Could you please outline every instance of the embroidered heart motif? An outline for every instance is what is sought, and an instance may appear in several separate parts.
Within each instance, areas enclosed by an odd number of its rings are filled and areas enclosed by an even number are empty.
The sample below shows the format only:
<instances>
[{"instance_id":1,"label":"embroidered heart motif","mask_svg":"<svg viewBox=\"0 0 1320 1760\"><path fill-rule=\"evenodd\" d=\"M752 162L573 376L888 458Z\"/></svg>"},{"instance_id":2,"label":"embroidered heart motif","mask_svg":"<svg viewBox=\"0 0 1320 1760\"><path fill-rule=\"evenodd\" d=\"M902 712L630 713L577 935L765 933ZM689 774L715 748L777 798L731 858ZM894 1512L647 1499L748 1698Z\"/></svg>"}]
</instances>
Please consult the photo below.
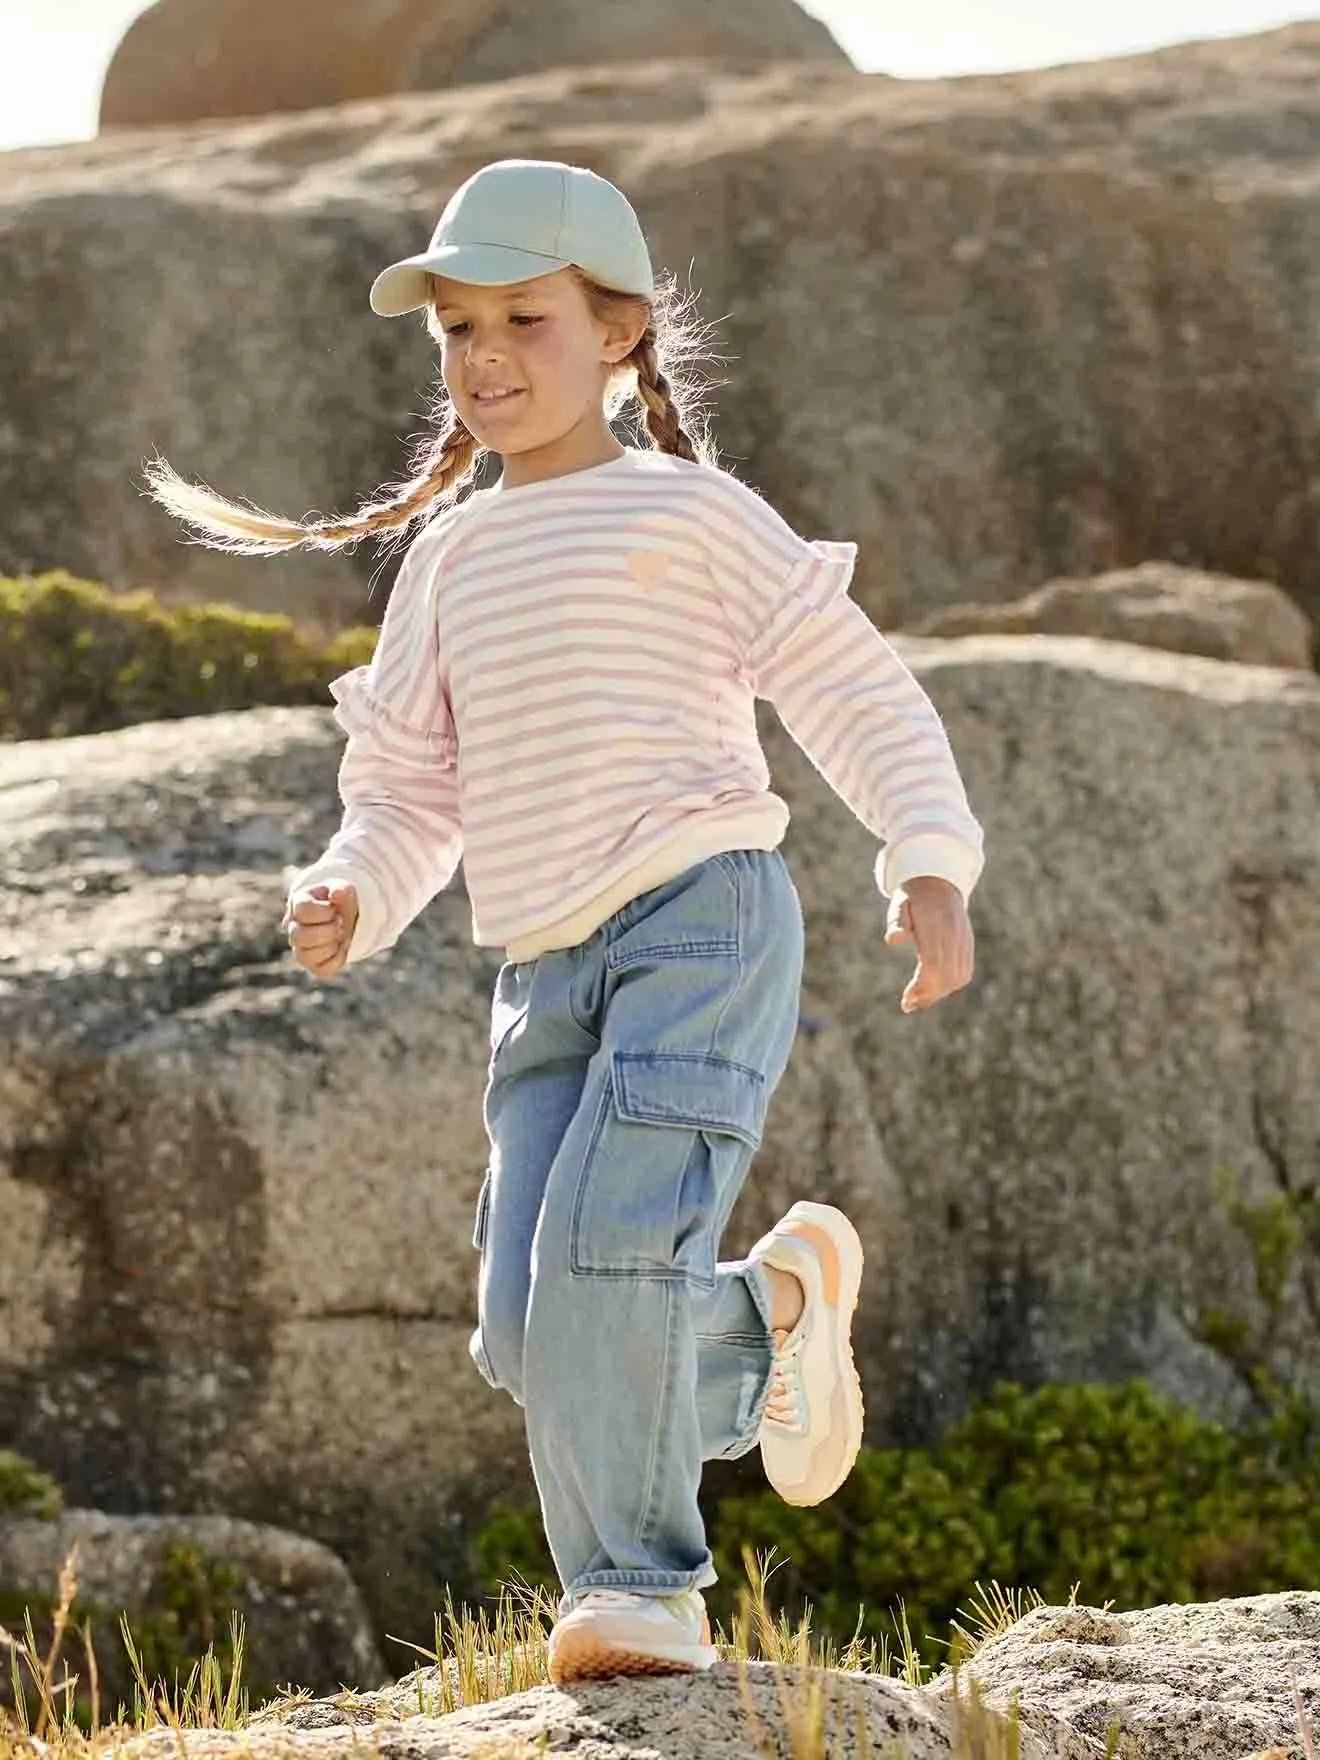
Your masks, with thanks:
<instances>
[{"instance_id":1,"label":"embroidered heart motif","mask_svg":"<svg viewBox=\"0 0 1320 1760\"><path fill-rule=\"evenodd\" d=\"M648 551L629 551L626 558L629 569L644 591L652 591L663 581L668 569L668 559L663 553Z\"/></svg>"}]
</instances>

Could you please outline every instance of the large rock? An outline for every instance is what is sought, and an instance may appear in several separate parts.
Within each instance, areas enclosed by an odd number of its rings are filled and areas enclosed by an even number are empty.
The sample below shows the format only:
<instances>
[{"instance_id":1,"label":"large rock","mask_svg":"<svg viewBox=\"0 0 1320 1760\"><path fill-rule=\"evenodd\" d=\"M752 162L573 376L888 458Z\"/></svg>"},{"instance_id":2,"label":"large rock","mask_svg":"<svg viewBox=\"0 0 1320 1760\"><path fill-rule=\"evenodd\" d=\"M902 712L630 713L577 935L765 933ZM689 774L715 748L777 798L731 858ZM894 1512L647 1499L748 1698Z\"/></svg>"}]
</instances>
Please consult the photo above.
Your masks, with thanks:
<instances>
[{"instance_id":1,"label":"large rock","mask_svg":"<svg viewBox=\"0 0 1320 1760\"><path fill-rule=\"evenodd\" d=\"M140 488L142 461L158 450L187 476L293 515L351 511L403 472L437 368L419 319L382 322L366 305L373 273L425 240L451 190L487 159L530 152L585 162L620 181L636 202L658 263L698 289L720 353L716 435L727 459L805 531L859 541L858 595L883 627L956 603L1012 600L1053 576L1087 576L1156 559L1277 583L1313 616L1320 612L1320 255L1299 248L1320 223L1320 23L1032 73L926 81L891 80L820 62L761 66L657 62L540 74L451 92L376 100L292 117L110 135L88 144L0 155L0 267L7 338L0 349L0 570L61 565L121 586L262 605L340 624L363 618L377 554L241 559L196 545Z\"/></svg>"},{"instance_id":2,"label":"large rock","mask_svg":"<svg viewBox=\"0 0 1320 1760\"><path fill-rule=\"evenodd\" d=\"M346 1711L324 1700L294 1707L288 1716L264 1715L241 1730L174 1731L169 1749L157 1733L130 1739L120 1750L127 1760L346 1760L362 1751L364 1736L385 1760L533 1760L547 1752L575 1752L596 1760L762 1760L773 1754L829 1755L829 1760L943 1760L970 1750L957 1746L957 1731L975 1719L965 1689L960 1707L888 1675L727 1660L700 1674L584 1682L560 1689L547 1684L439 1714L417 1707L437 1703L441 1687L433 1669L407 1681L405 1694L359 1695ZM1028 1730L1018 1747L1001 1749L1025 1760L1101 1760L1102 1748L1073 1737L1061 1724L1047 1741ZM807 1747L811 1694L818 1695L823 1746Z\"/></svg>"},{"instance_id":3,"label":"large rock","mask_svg":"<svg viewBox=\"0 0 1320 1760\"><path fill-rule=\"evenodd\" d=\"M584 1682L560 1689L548 1684L500 1695L500 1675L493 1668L483 1684L491 1696L438 1715L450 1698L437 1668L424 1668L344 1709L326 1701L268 1708L245 1729L252 1760L349 1749L353 1730L367 1725L393 1750L394 1727L406 1718L410 1751L434 1759L483 1754L482 1744L499 1735L515 1760L538 1753L537 1740L547 1741L550 1751L585 1751L595 1760L651 1760L659 1755L684 1760L766 1760L767 1755L816 1753L834 1760L945 1760L958 1752L957 1731L967 1716L969 1695L965 1685L955 1706L949 1693L914 1686L895 1675L721 1657L711 1670L692 1675ZM1059 1722L1038 1718L1049 1730L1044 1737L1027 1728L1018 1752L1023 1760L1090 1760L1092 1749ZM823 1740L817 1748L787 1742L794 1717L803 1720L811 1690L820 1693Z\"/></svg>"},{"instance_id":4,"label":"large rock","mask_svg":"<svg viewBox=\"0 0 1320 1760\"><path fill-rule=\"evenodd\" d=\"M0 1587L8 1597L55 1597L62 1568L76 1546L74 1620L80 1624L98 1610L93 1629L103 1704L133 1703L133 1678L120 1641L118 1618L124 1612L135 1634L146 1635L162 1621L210 1612L217 1627L214 1642L222 1647L230 1622L205 1606L209 1597L241 1614L244 1638L243 1680L256 1703L290 1681L329 1694L342 1682L379 1684L392 1678L373 1639L363 1599L340 1559L315 1541L268 1526L219 1515L118 1517L98 1510L69 1509L54 1520L0 1520ZM41 1654L49 1646L34 1615ZM74 1645L73 1668L84 1666L79 1646Z\"/></svg>"},{"instance_id":5,"label":"large rock","mask_svg":"<svg viewBox=\"0 0 1320 1760\"><path fill-rule=\"evenodd\" d=\"M533 0L493 5L487 0L390 0L366 6L362 0L158 0L132 22L113 57L102 88L99 122L103 130L305 110L362 98L500 80L553 67L637 62L677 56L818 59L850 65L826 26L789 0L616 0L603 10L595 0Z\"/></svg>"},{"instance_id":6,"label":"large rock","mask_svg":"<svg viewBox=\"0 0 1320 1760\"><path fill-rule=\"evenodd\" d=\"M1149 562L1087 579L1057 579L1006 605L955 605L906 625L914 634L953 636L981 633L1091 635L1225 660L1310 670L1314 633L1309 619L1282 590L1266 581L1243 581L1161 562Z\"/></svg>"},{"instance_id":7,"label":"large rock","mask_svg":"<svg viewBox=\"0 0 1320 1760\"><path fill-rule=\"evenodd\" d=\"M530 1490L520 1411L480 1380L464 1352L474 1317L473 1207L487 1151L480 1109L497 950L475 948L462 886L443 892L392 951L326 986L294 968L279 930L284 865L305 863L338 821L333 779L342 738L325 709L270 709L0 749L0 1217L0 1438L53 1473L72 1499L122 1512L224 1510L310 1534L343 1556L386 1634L428 1642L438 1578L462 1569L466 1524L495 1494ZM1218 1176L1230 1169L1250 1205L1280 1204L1320 1181L1320 680L1306 674L1205 660L1086 637L894 638L942 714L987 837L987 869L973 902L978 964L972 987L911 1018L897 1006L913 955L883 947L884 906L869 875L875 844L762 707L767 754L794 813L786 848L807 913L807 962L799 1037L724 1247L737 1254L804 1192L852 1212L869 1249L858 1330L871 1443L930 1441L998 1380L1149 1378L1162 1391L1231 1417L1249 1404L1239 1377L1201 1338L1214 1314L1241 1315L1246 1343L1296 1386L1320 1393L1320 1344L1304 1298L1311 1260L1287 1268L1273 1312ZM734 1465L759 1483L757 1457Z\"/></svg>"},{"instance_id":8,"label":"large rock","mask_svg":"<svg viewBox=\"0 0 1320 1760\"><path fill-rule=\"evenodd\" d=\"M364 1728L388 1760L452 1760L485 1754L532 1756L541 1746L590 1753L594 1760L650 1760L657 1754L692 1760L757 1760L769 1753L822 1753L834 1760L946 1760L949 1755L1017 1754L1026 1760L1102 1760L1111 1723L1119 1724L1124 1760L1303 1760L1303 1725L1292 1696L1295 1682L1309 1729L1320 1725L1320 1593L1302 1591L1121 1612L1078 1604L1037 1607L979 1648L955 1678L949 1670L920 1688L890 1674L722 1659L706 1674L641 1681L603 1680L562 1690L546 1685L436 1715L444 1686L435 1669L420 1670L379 1693L270 1708L240 1732L170 1732L131 1743L134 1760L196 1753L208 1760L286 1760L351 1754ZM809 1750L803 1744L810 1694L820 1694L822 1742ZM1007 1738L1007 1720L1016 1700L1021 1742Z\"/></svg>"}]
</instances>

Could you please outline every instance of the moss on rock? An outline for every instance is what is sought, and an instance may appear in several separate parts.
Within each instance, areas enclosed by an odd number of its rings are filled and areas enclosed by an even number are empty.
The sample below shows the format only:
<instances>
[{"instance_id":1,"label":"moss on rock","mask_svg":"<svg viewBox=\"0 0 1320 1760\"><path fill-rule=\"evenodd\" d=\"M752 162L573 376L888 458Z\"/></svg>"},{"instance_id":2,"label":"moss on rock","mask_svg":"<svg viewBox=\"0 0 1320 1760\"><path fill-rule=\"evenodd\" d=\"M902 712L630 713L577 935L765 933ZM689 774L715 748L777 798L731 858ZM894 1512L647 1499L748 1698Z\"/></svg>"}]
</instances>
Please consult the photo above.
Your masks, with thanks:
<instances>
[{"instance_id":1,"label":"moss on rock","mask_svg":"<svg viewBox=\"0 0 1320 1760\"><path fill-rule=\"evenodd\" d=\"M0 1521L17 1518L54 1520L62 1513L63 1501L61 1490L52 1478L23 1457L10 1450L0 1449Z\"/></svg>"}]
</instances>

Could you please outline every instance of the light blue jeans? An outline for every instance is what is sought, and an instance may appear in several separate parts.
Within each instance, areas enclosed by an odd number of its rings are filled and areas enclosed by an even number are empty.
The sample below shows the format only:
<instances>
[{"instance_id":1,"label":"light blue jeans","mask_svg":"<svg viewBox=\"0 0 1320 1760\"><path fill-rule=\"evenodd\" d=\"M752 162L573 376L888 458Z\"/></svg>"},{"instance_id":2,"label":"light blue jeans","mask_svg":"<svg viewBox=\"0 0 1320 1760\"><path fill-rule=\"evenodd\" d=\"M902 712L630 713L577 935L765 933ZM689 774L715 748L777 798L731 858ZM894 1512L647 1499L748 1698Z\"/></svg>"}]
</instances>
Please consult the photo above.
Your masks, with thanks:
<instances>
[{"instance_id":1,"label":"light blue jeans","mask_svg":"<svg viewBox=\"0 0 1320 1760\"><path fill-rule=\"evenodd\" d=\"M500 967L492 1003L491 1056L482 1109L492 1152L477 1204L474 1244L480 1251L477 1325L468 1348L483 1377L522 1406L546 1536L564 1591L561 1612L588 1589L613 1586L658 1596L717 1582L697 1498L704 1459L741 1457L757 1443L773 1358L769 1283L762 1267L747 1261L717 1262L717 1245L762 1136L767 1105L788 1061L797 1026L804 943L801 901L780 851L740 850L716 854L628 902L579 945Z\"/></svg>"}]
</instances>

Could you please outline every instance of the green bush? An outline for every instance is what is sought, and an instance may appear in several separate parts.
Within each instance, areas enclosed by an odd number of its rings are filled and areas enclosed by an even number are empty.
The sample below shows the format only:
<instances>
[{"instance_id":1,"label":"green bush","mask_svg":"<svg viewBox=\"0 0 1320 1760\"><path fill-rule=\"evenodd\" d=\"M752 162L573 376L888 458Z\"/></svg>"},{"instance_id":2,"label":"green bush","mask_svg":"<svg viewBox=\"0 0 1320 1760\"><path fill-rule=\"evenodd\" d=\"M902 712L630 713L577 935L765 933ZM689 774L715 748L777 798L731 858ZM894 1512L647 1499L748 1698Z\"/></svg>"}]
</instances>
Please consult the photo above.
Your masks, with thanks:
<instances>
[{"instance_id":1,"label":"green bush","mask_svg":"<svg viewBox=\"0 0 1320 1760\"><path fill-rule=\"evenodd\" d=\"M241 1573L226 1563L209 1557L198 1545L179 1539L166 1546L136 1621L129 1621L141 1668L148 1681L164 1680L167 1684L186 1676L211 1647L227 1676L232 1674L236 1665L232 1618L240 1610L245 1581ZM275 1684L262 1680L258 1689L262 1697L272 1696Z\"/></svg>"},{"instance_id":2,"label":"green bush","mask_svg":"<svg viewBox=\"0 0 1320 1760\"><path fill-rule=\"evenodd\" d=\"M894 1638L900 1598L926 1661L941 1662L945 1652L924 1634L943 1631L977 1582L1035 1590L1052 1604L1066 1603L1074 1583L1085 1602L1130 1608L1320 1585L1320 1532L1307 1514L1320 1494L1320 1461L1289 1448L1281 1422L1230 1430L1172 1402L1139 1380L1123 1385L1049 1385L1028 1393L1014 1383L998 1383L990 1400L947 1431L933 1450L866 1450L836 1497L813 1509L790 1508L768 1491L724 1499L714 1514L712 1547L722 1578L736 1570L741 1541L774 1542L790 1561L771 1579L782 1598L811 1601L823 1626L850 1635L864 1606L863 1633Z\"/></svg>"},{"instance_id":3,"label":"green bush","mask_svg":"<svg viewBox=\"0 0 1320 1760\"><path fill-rule=\"evenodd\" d=\"M33 1518L53 1521L62 1513L63 1503L61 1490L55 1481L23 1457L7 1449L0 1449L0 1519Z\"/></svg>"},{"instance_id":4,"label":"green bush","mask_svg":"<svg viewBox=\"0 0 1320 1760\"><path fill-rule=\"evenodd\" d=\"M924 1663L937 1668L948 1662L947 1631L979 1584L1037 1592L1053 1605L1066 1603L1075 1584L1083 1602L1130 1608L1320 1586L1320 1531L1311 1514L1320 1500L1320 1463L1315 1424L1294 1413L1230 1430L1157 1394L1141 1379L1125 1384L1047 1385L1031 1392L1007 1381L930 1449L866 1448L836 1496L816 1507L790 1507L769 1489L726 1495L706 1511L709 1540L721 1581L706 1593L711 1615L731 1629L744 1545L776 1556L766 1595L773 1609L796 1616L810 1602L815 1630L845 1644L857 1630L900 1651L903 1614ZM557 1588L535 1506L518 1512L502 1504L474 1539L474 1565L489 1590L508 1569Z\"/></svg>"},{"instance_id":5,"label":"green bush","mask_svg":"<svg viewBox=\"0 0 1320 1760\"><path fill-rule=\"evenodd\" d=\"M312 643L283 615L255 613L221 605L164 606L147 590L115 595L98 584L56 571L36 576L0 578L0 739L26 739L95 733L139 722L274 704L327 704L327 683L339 673L371 659L378 632L369 626L344 631L325 646Z\"/></svg>"}]
</instances>

